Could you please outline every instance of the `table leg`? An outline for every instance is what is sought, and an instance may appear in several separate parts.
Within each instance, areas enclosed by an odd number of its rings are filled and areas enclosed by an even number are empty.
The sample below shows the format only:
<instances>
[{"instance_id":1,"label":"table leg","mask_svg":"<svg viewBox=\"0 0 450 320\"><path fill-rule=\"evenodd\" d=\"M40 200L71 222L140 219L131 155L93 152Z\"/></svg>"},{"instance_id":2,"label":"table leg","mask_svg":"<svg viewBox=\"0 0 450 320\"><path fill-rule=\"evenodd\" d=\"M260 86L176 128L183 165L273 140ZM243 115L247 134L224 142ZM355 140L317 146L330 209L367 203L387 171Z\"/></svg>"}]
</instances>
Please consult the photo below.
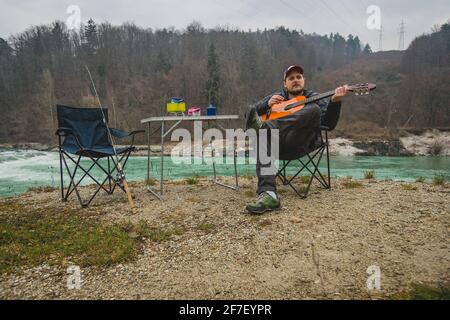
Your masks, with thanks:
<instances>
[{"instance_id":1,"label":"table leg","mask_svg":"<svg viewBox=\"0 0 450 320\"><path fill-rule=\"evenodd\" d=\"M150 176L150 137L151 129L150 122L148 122L148 144L147 161L147 178L146 183L148 187Z\"/></svg>"},{"instance_id":2,"label":"table leg","mask_svg":"<svg viewBox=\"0 0 450 320\"><path fill-rule=\"evenodd\" d=\"M163 186L163 179L164 161L164 121L162 121L161 126L161 154L160 167L161 172L160 183L160 193L162 197L164 193Z\"/></svg>"},{"instance_id":3,"label":"table leg","mask_svg":"<svg viewBox=\"0 0 450 320\"><path fill-rule=\"evenodd\" d=\"M161 196L156 192L152 190L149 184L150 176L150 166L151 168L150 161L150 155L151 151L150 149L151 143L150 139L151 135L151 130L150 121L148 124L148 143L147 162L147 178L146 185L147 190L160 200L162 200Z\"/></svg>"},{"instance_id":4,"label":"table leg","mask_svg":"<svg viewBox=\"0 0 450 320\"><path fill-rule=\"evenodd\" d=\"M239 190L238 181L237 169L236 156L236 150L234 150L234 154L233 157L234 161L235 179L235 184L234 186L225 184L220 182L217 178L215 164L215 148L214 150L212 144L210 144L212 149L211 153L212 157L213 165L213 183L235 190ZM226 138L226 130L223 126L219 125L218 126L224 133Z\"/></svg>"}]
</instances>

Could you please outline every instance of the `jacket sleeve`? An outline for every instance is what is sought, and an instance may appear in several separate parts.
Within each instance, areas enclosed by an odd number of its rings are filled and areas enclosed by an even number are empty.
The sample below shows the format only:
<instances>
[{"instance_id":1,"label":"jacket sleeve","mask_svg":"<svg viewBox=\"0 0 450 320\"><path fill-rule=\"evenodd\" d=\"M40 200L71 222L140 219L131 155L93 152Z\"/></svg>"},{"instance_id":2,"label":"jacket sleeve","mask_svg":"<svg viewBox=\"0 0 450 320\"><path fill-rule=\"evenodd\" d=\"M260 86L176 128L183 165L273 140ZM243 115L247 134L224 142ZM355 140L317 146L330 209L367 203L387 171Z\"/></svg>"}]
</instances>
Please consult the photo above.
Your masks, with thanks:
<instances>
[{"instance_id":1,"label":"jacket sleeve","mask_svg":"<svg viewBox=\"0 0 450 320\"><path fill-rule=\"evenodd\" d=\"M330 99L325 99L322 103L326 104L326 109L324 114L322 111L321 124L321 125L329 127L330 130L333 130L337 125L340 115L341 106L341 102L331 102Z\"/></svg>"},{"instance_id":2,"label":"jacket sleeve","mask_svg":"<svg viewBox=\"0 0 450 320\"><path fill-rule=\"evenodd\" d=\"M266 113L268 110L269 109L268 102L270 99L274 94L273 94L266 96L266 97L259 101L255 104L255 108L258 115L260 116Z\"/></svg>"},{"instance_id":3,"label":"jacket sleeve","mask_svg":"<svg viewBox=\"0 0 450 320\"><path fill-rule=\"evenodd\" d=\"M316 102L316 104L320 107L321 111L321 125L328 127L332 130L335 128L339 119L341 107L341 102L331 102L331 98L326 98L328 99L323 99ZM309 96L317 95L318 94L314 92L314 93Z\"/></svg>"},{"instance_id":4,"label":"jacket sleeve","mask_svg":"<svg viewBox=\"0 0 450 320\"><path fill-rule=\"evenodd\" d=\"M276 92L269 95L264 98L255 104L255 108L258 115L260 116L266 113L269 109L268 103L271 97L275 95L280 95L284 97L285 99L287 98L285 92L281 91L282 92Z\"/></svg>"}]
</instances>

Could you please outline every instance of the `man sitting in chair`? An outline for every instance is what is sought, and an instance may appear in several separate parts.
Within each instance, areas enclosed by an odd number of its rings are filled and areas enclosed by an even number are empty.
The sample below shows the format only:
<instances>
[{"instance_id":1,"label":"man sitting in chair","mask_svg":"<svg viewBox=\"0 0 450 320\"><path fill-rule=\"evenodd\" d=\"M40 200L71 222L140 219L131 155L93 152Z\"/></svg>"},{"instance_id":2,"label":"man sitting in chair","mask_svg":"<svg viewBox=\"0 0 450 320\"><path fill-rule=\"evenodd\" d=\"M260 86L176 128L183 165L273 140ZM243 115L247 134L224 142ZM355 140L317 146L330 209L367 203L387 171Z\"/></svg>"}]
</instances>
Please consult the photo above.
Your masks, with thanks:
<instances>
[{"instance_id":1,"label":"man sitting in chair","mask_svg":"<svg viewBox=\"0 0 450 320\"><path fill-rule=\"evenodd\" d=\"M329 99L320 100L315 103L308 104L300 110L290 116L277 119L271 121L271 127L279 130L279 153L280 159L286 160L299 158L307 152L312 151L320 133L320 126L323 125L332 129L336 126L340 113L341 101L347 92L347 86L342 86L335 89L335 94ZM284 70L284 89L280 92L272 94L264 98L251 108L246 116L246 126L257 129L258 125L255 112L260 116L267 113L272 106L283 101L292 99L297 96L301 96L310 97L318 94L313 91L305 89L305 81L303 68L297 65L293 65ZM258 197L256 201L248 204L246 208L249 213L260 214L269 211L275 210L280 208L280 201L276 191L276 175L263 175L261 172L262 165L258 155L257 159L256 170L258 179L257 192ZM270 151L270 138L266 146L258 146Z\"/></svg>"}]
</instances>

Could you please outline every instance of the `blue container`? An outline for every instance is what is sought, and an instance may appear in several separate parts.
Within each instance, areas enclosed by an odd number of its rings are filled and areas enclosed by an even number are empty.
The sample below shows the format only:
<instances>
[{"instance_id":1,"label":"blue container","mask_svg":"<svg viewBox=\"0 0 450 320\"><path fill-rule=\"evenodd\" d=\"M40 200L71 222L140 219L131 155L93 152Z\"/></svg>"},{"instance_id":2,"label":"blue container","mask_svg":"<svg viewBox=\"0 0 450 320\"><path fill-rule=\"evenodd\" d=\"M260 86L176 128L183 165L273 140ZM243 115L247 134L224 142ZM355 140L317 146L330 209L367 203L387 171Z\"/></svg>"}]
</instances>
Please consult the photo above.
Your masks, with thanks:
<instances>
[{"instance_id":1,"label":"blue container","mask_svg":"<svg viewBox=\"0 0 450 320\"><path fill-rule=\"evenodd\" d=\"M209 116L213 116L217 115L217 111L216 107L211 104L210 104L207 109L207 115Z\"/></svg>"}]
</instances>

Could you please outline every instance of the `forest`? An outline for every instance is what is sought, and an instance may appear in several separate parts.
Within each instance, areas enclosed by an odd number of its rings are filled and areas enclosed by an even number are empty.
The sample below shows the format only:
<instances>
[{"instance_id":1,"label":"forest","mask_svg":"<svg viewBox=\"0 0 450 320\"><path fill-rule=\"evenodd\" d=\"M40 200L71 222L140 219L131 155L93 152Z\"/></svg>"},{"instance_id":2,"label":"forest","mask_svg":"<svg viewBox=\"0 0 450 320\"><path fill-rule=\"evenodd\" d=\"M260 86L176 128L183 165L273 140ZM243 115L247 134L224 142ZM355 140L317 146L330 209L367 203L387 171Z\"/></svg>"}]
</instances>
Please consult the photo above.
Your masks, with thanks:
<instances>
[{"instance_id":1,"label":"forest","mask_svg":"<svg viewBox=\"0 0 450 320\"><path fill-rule=\"evenodd\" d=\"M244 114L246 107L282 87L282 72L288 65L299 64L304 67L307 87L319 91L328 91L344 83L375 82L378 89L370 96L348 98L344 105L340 122L336 132L344 136L358 135L363 138L379 134L397 135L401 128L429 128L450 127L450 79L450 24L446 23L415 39L405 51L372 52L369 45L361 43L357 35L330 34L326 35L310 34L284 28L245 31L226 27L206 29L195 20L181 31L173 28L155 29L144 29L129 23L117 26L108 23L96 24L92 19L78 31L68 30L63 22L56 21L49 25L34 26L19 34L0 40L0 108L2 123L0 127L0 143L37 142L51 144L56 142L55 132L57 125L56 104L98 107L85 66L91 70L102 105L108 108L110 126L128 130L141 128L140 119L165 114L165 104L172 96L183 97L188 105L205 108L210 104L216 105L219 114ZM230 126L242 127L242 121L238 121Z\"/></svg>"}]
</instances>

